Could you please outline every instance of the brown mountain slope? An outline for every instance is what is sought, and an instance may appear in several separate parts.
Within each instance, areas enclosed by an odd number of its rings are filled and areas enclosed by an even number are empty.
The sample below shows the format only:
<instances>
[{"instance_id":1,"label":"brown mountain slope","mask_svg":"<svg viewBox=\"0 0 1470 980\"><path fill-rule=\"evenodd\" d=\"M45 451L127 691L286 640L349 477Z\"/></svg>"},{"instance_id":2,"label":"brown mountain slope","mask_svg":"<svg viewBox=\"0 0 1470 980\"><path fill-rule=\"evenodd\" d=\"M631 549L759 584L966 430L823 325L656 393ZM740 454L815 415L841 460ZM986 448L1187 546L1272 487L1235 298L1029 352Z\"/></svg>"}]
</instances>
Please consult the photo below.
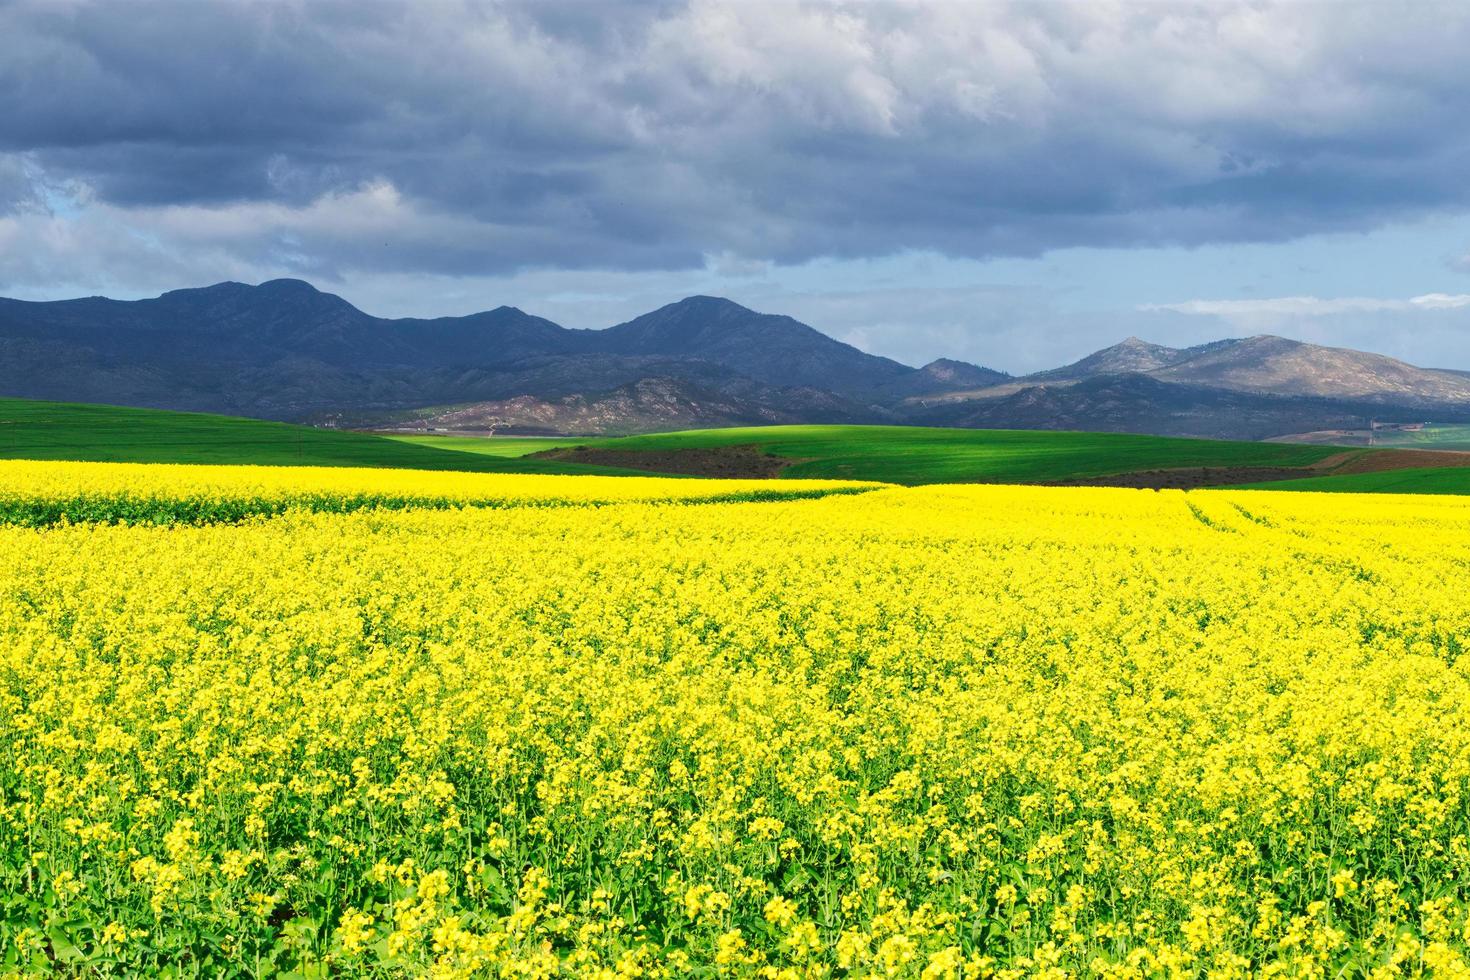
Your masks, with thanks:
<instances>
[{"instance_id":1,"label":"brown mountain slope","mask_svg":"<svg viewBox=\"0 0 1470 980\"><path fill-rule=\"evenodd\" d=\"M1025 378L1033 381L1075 380L1102 375L1148 373L1163 369L1189 358L1205 348L1177 349L1144 341L1134 335L1119 343L1100 350L1064 367L1036 373Z\"/></svg>"},{"instance_id":2,"label":"brown mountain slope","mask_svg":"<svg viewBox=\"0 0 1470 980\"><path fill-rule=\"evenodd\" d=\"M1405 402L1470 402L1470 378L1451 372L1420 368L1380 354L1310 344L1265 334L1220 344L1147 373L1160 380L1249 392Z\"/></svg>"},{"instance_id":3,"label":"brown mountain slope","mask_svg":"<svg viewBox=\"0 0 1470 980\"><path fill-rule=\"evenodd\" d=\"M966 390L942 392L924 399L928 405L974 401L995 401L1027 392L1037 396L1043 388L1053 396L1060 390L1088 380L1141 376L1172 385L1245 394L1328 399L1338 402L1363 402L1358 415L1378 404L1412 411L1417 407L1470 407L1470 376L1462 372L1421 368L1381 354L1317 345L1266 334L1175 349L1131 338L1064 367Z\"/></svg>"},{"instance_id":4,"label":"brown mountain slope","mask_svg":"<svg viewBox=\"0 0 1470 980\"><path fill-rule=\"evenodd\" d=\"M739 379L717 387L706 387L673 377L647 377L602 393L547 398L530 395L461 405L386 422L396 428L477 431L491 430L586 435L618 435L693 428L845 421L852 417L853 406L835 394L814 389L772 389Z\"/></svg>"}]
</instances>

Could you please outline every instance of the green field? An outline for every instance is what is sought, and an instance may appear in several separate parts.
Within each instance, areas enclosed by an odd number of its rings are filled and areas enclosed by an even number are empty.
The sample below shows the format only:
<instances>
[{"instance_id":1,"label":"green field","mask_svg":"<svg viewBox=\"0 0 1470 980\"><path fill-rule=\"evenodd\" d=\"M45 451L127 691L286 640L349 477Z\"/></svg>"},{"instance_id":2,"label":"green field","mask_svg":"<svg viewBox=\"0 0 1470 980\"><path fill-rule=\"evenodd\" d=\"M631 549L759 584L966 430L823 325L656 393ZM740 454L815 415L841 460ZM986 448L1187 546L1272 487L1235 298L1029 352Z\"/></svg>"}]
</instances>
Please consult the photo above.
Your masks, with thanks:
<instances>
[{"instance_id":1,"label":"green field","mask_svg":"<svg viewBox=\"0 0 1470 980\"><path fill-rule=\"evenodd\" d=\"M1470 468L1460 467L1410 468L1373 473L1329 476L1247 485L1243 488L1296 491L1370 493L1441 494L1470 494Z\"/></svg>"},{"instance_id":2,"label":"green field","mask_svg":"<svg viewBox=\"0 0 1470 980\"><path fill-rule=\"evenodd\" d=\"M383 437L395 442L485 455L502 458L515 458L551 449L575 446L600 444L598 440L581 437L451 436L427 434L423 435L389 434L385 433Z\"/></svg>"},{"instance_id":3,"label":"green field","mask_svg":"<svg viewBox=\"0 0 1470 980\"><path fill-rule=\"evenodd\" d=\"M1375 445L1383 447L1470 451L1470 425L1448 424L1435 423L1422 430L1412 431L1379 431L1374 435Z\"/></svg>"},{"instance_id":4,"label":"green field","mask_svg":"<svg viewBox=\"0 0 1470 980\"><path fill-rule=\"evenodd\" d=\"M1341 447L1186 439L1136 435L1066 432L955 429L891 426L782 426L701 430L580 442L601 448L661 450L753 445L768 453L799 460L781 472L785 478L844 478L910 484L981 481L1032 483L1168 468L1250 466L1306 466L1344 451Z\"/></svg>"},{"instance_id":5,"label":"green field","mask_svg":"<svg viewBox=\"0 0 1470 980\"><path fill-rule=\"evenodd\" d=\"M1335 446L1217 441L1100 433L950 429L888 426L789 426L700 430L611 439L376 435L214 415L0 398L0 458L183 463L389 467L456 471L648 475L645 471L527 458L529 453L570 446L633 450L674 450L748 446L795 461L780 473L783 478L844 478L907 484L980 481L1027 483L1052 482L1158 469L1247 466L1307 466L1344 450ZM1319 477L1259 484L1260 489L1470 494L1470 469L1410 469L1360 475Z\"/></svg>"},{"instance_id":6,"label":"green field","mask_svg":"<svg viewBox=\"0 0 1470 980\"><path fill-rule=\"evenodd\" d=\"M607 469L539 460L514 460L479 452L450 452L381 436L217 415L98 405L0 398L0 458L129 462L383 467L484 472L607 473ZM547 448L540 440L516 440L542 448ZM491 440L456 440L477 443Z\"/></svg>"}]
</instances>

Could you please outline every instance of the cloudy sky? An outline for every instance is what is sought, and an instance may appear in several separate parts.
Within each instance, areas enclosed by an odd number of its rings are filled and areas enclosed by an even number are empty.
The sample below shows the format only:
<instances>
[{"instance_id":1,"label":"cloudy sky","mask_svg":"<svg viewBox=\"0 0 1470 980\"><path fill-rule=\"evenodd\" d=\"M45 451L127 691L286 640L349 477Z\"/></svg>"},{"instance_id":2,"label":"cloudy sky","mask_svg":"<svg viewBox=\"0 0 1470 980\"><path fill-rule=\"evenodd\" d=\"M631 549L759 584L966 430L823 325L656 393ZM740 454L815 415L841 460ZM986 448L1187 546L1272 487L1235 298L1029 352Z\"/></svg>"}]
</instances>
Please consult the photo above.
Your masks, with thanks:
<instances>
[{"instance_id":1,"label":"cloudy sky","mask_svg":"<svg viewBox=\"0 0 1470 980\"><path fill-rule=\"evenodd\" d=\"M1378 350L1430 365L1470 367L1470 4L1458 3L740 3L730 2L444 3L0 2L0 294L36 299L95 294L134 297L227 279L305 278L377 315L453 315L509 303L575 327L604 326L694 292L725 295L763 311L786 312L868 349L916 364L946 354L1016 371L1052 366L1132 334L1171 345L1263 332Z\"/></svg>"}]
</instances>

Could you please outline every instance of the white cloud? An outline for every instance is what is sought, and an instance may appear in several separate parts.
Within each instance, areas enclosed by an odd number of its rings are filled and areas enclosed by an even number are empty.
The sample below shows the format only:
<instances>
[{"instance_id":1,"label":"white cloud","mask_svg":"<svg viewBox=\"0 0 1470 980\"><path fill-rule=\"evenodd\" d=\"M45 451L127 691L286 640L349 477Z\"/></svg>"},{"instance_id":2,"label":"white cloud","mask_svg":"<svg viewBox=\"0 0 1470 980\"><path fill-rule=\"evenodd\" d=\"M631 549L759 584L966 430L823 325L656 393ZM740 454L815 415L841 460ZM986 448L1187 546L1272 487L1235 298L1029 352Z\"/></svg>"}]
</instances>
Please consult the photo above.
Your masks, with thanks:
<instances>
[{"instance_id":1,"label":"white cloud","mask_svg":"<svg viewBox=\"0 0 1470 980\"><path fill-rule=\"evenodd\" d=\"M1141 305L1138 309L1143 312L1170 312L1231 318L1270 317L1317 317L1356 313L1453 309L1470 306L1470 294L1432 293L1405 299L1387 299L1360 297L1326 298L1311 296L1296 296L1254 299L1220 300L1194 300L1178 303Z\"/></svg>"},{"instance_id":2,"label":"white cloud","mask_svg":"<svg viewBox=\"0 0 1470 980\"><path fill-rule=\"evenodd\" d=\"M1409 302L1414 308L1439 310L1446 309L1455 309L1470 306L1470 294L1455 294L1433 293L1412 298Z\"/></svg>"}]
</instances>

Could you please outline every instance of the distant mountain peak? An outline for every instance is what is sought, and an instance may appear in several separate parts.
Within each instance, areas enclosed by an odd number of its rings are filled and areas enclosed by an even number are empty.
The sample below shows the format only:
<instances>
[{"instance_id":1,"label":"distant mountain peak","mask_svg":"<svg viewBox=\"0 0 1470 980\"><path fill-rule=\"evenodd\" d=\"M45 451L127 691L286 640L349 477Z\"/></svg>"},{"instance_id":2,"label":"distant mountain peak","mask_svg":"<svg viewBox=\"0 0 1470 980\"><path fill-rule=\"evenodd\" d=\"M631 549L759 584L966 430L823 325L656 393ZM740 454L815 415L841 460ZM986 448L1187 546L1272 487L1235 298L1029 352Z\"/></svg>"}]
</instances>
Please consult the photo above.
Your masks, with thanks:
<instances>
[{"instance_id":1,"label":"distant mountain peak","mask_svg":"<svg viewBox=\"0 0 1470 980\"><path fill-rule=\"evenodd\" d=\"M867 393L880 384L913 370L888 359L867 354L788 316L759 313L723 297L694 295L597 333L597 343L605 352L629 356L655 355L708 360L770 384L822 388L842 394Z\"/></svg>"},{"instance_id":2,"label":"distant mountain peak","mask_svg":"<svg viewBox=\"0 0 1470 980\"><path fill-rule=\"evenodd\" d=\"M283 295L290 294L322 294L322 291L309 282L303 280L291 278L280 278L261 282L255 289Z\"/></svg>"},{"instance_id":3,"label":"distant mountain peak","mask_svg":"<svg viewBox=\"0 0 1470 980\"><path fill-rule=\"evenodd\" d=\"M1236 341L1233 346L1240 348L1250 348L1280 350L1294 350L1304 348L1311 348L1321 346L1271 334L1258 334Z\"/></svg>"},{"instance_id":4,"label":"distant mountain peak","mask_svg":"<svg viewBox=\"0 0 1470 980\"><path fill-rule=\"evenodd\" d=\"M1130 335L1119 342L1104 350L1118 351L1127 350L1166 351L1176 351L1177 349L1145 340L1135 335Z\"/></svg>"},{"instance_id":5,"label":"distant mountain peak","mask_svg":"<svg viewBox=\"0 0 1470 980\"><path fill-rule=\"evenodd\" d=\"M1032 376L1039 380L1070 380L1102 374L1119 374L1146 373L1166 367L1186 356L1186 352L1145 341L1135 336L1129 336L1121 342L1093 353L1065 367L1045 372Z\"/></svg>"},{"instance_id":6,"label":"distant mountain peak","mask_svg":"<svg viewBox=\"0 0 1470 980\"><path fill-rule=\"evenodd\" d=\"M674 307L695 307L700 306L731 307L748 312L754 312L728 298L703 294L696 294L684 298L668 305Z\"/></svg>"},{"instance_id":7,"label":"distant mountain peak","mask_svg":"<svg viewBox=\"0 0 1470 980\"><path fill-rule=\"evenodd\" d=\"M158 297L160 299L217 295L242 294L251 291L256 287L233 280L218 282L210 285L199 287L187 287L166 291Z\"/></svg>"},{"instance_id":8,"label":"distant mountain peak","mask_svg":"<svg viewBox=\"0 0 1470 980\"><path fill-rule=\"evenodd\" d=\"M191 306L200 302L213 306L223 305L243 310L294 310L306 306L325 310L358 312L348 301L337 295L321 291L304 280L282 278L270 280L254 285L232 281L225 281L204 287L177 289L162 294L157 300L168 306Z\"/></svg>"},{"instance_id":9,"label":"distant mountain peak","mask_svg":"<svg viewBox=\"0 0 1470 980\"><path fill-rule=\"evenodd\" d=\"M1470 404L1470 385L1452 372L1425 370L1385 356L1313 344L1271 334L1260 334L1177 349L1151 344L1132 336L1063 368L1030 376L1027 382L1076 381L1109 377L1146 375L1159 382L1254 394L1396 401L1402 404L1437 402L1443 405Z\"/></svg>"},{"instance_id":10,"label":"distant mountain peak","mask_svg":"<svg viewBox=\"0 0 1470 980\"><path fill-rule=\"evenodd\" d=\"M280 278L261 282L255 285L232 280L223 281L200 287L188 287L167 291L161 296L195 296L215 294L234 294L257 293L280 295L299 294L323 294L314 285L303 280L287 278Z\"/></svg>"},{"instance_id":11,"label":"distant mountain peak","mask_svg":"<svg viewBox=\"0 0 1470 980\"><path fill-rule=\"evenodd\" d=\"M916 370L932 377L945 380L986 377L1002 378L1010 376L1005 373L973 363L946 357L942 357L934 359Z\"/></svg>"},{"instance_id":12,"label":"distant mountain peak","mask_svg":"<svg viewBox=\"0 0 1470 980\"><path fill-rule=\"evenodd\" d=\"M693 295L669 304L654 311L646 316L685 319L694 317L723 319L727 318L763 315L726 298L706 295Z\"/></svg>"},{"instance_id":13,"label":"distant mountain peak","mask_svg":"<svg viewBox=\"0 0 1470 980\"><path fill-rule=\"evenodd\" d=\"M1012 378L1008 374L968 362L942 357L931 361L919 368L884 383L880 390L893 397L917 398L970 389L982 389L1007 382Z\"/></svg>"}]
</instances>

